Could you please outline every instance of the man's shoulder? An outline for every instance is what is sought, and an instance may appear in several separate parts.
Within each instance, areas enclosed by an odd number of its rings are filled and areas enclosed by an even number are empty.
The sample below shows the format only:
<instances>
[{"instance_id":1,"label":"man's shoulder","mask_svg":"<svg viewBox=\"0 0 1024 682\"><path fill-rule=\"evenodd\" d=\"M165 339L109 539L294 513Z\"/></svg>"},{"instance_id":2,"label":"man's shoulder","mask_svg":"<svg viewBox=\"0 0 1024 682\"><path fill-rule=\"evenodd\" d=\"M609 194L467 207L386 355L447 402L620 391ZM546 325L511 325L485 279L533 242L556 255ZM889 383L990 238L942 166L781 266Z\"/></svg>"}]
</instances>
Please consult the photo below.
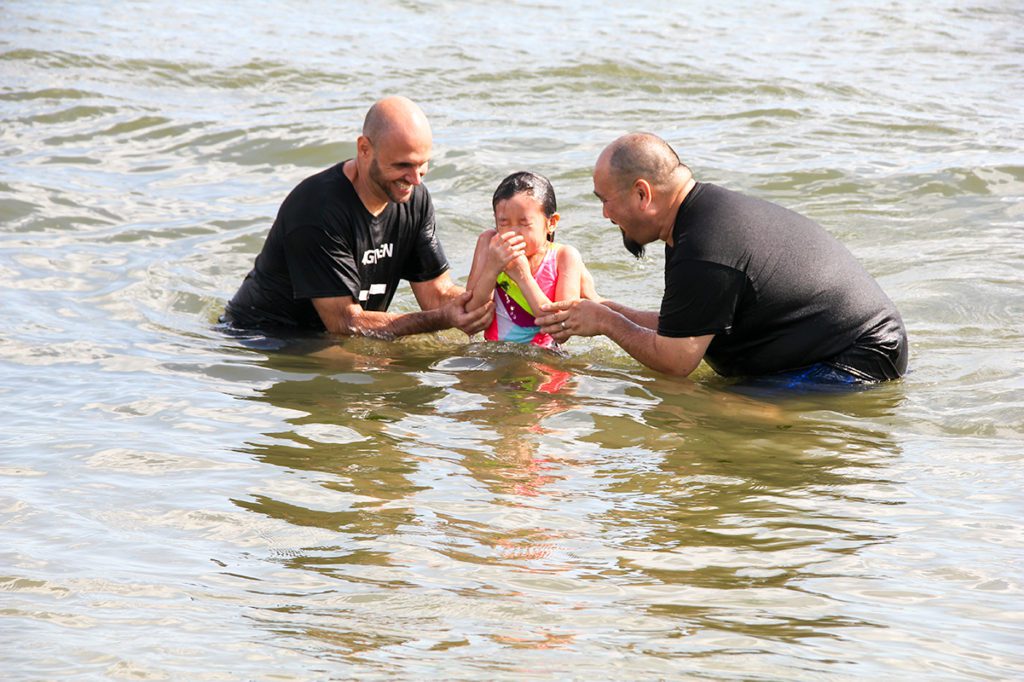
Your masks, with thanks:
<instances>
[{"instance_id":1,"label":"man's shoulder","mask_svg":"<svg viewBox=\"0 0 1024 682\"><path fill-rule=\"evenodd\" d=\"M775 201L744 191L732 189L710 183L702 183L701 207L736 217L743 217L754 222L769 221L773 222L802 221L813 222L811 219Z\"/></svg>"},{"instance_id":2,"label":"man's shoulder","mask_svg":"<svg viewBox=\"0 0 1024 682\"><path fill-rule=\"evenodd\" d=\"M770 239L783 236L793 230L822 229L815 221L775 202L742 191L730 189L710 183L701 183L696 189L700 190L693 202L688 202L688 210L679 214L677 229L694 240L709 240L714 243Z\"/></svg>"},{"instance_id":3,"label":"man's shoulder","mask_svg":"<svg viewBox=\"0 0 1024 682\"><path fill-rule=\"evenodd\" d=\"M340 163L305 178L296 185L281 204L279 219L292 227L325 224L328 215L337 214L338 210L347 211L353 209L358 198L341 169Z\"/></svg>"},{"instance_id":4,"label":"man's shoulder","mask_svg":"<svg viewBox=\"0 0 1024 682\"><path fill-rule=\"evenodd\" d=\"M765 204L769 202L742 191L728 188L711 182L699 182L692 191L692 204L703 210L713 210L746 205Z\"/></svg>"},{"instance_id":5,"label":"man's shoulder","mask_svg":"<svg viewBox=\"0 0 1024 682\"><path fill-rule=\"evenodd\" d=\"M673 267L682 262L705 262L743 271L749 258L759 258L762 254L760 247L760 230L755 227L761 222L768 203L737 191L710 183L702 182L695 187L677 218L674 235L675 245L667 248L666 268Z\"/></svg>"},{"instance_id":6,"label":"man's shoulder","mask_svg":"<svg viewBox=\"0 0 1024 682\"><path fill-rule=\"evenodd\" d=\"M697 182L683 200L676 217L676 232L681 233L688 229L692 233L701 230L709 223L714 222L718 213L733 203L733 196L737 193L710 182Z\"/></svg>"},{"instance_id":7,"label":"man's shoulder","mask_svg":"<svg viewBox=\"0 0 1024 682\"><path fill-rule=\"evenodd\" d=\"M306 177L297 184L289 194L287 201L297 198L308 198L318 196L331 196L339 194L346 184L350 184L342 171L343 161Z\"/></svg>"}]
</instances>

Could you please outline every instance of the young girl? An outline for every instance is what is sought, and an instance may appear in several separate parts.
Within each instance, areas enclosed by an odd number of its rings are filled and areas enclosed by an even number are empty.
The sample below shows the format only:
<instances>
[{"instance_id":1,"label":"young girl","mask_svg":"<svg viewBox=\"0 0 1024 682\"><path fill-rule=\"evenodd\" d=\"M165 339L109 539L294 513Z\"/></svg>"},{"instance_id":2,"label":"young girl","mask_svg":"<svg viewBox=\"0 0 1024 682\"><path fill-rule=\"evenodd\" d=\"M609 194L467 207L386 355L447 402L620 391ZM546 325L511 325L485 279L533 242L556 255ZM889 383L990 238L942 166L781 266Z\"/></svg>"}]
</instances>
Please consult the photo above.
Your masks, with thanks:
<instances>
[{"instance_id":1,"label":"young girl","mask_svg":"<svg viewBox=\"0 0 1024 682\"><path fill-rule=\"evenodd\" d=\"M471 310L483 305L493 296L495 303L495 316L485 335L486 340L530 343L546 348L554 348L558 346L550 335L541 333L533 318L547 302L580 298L585 269L578 251L572 247L554 242L554 233L559 219L553 187L545 177L529 172L517 172L505 178L496 189L492 200L496 229L487 230L479 236L467 285L473 294L465 309Z\"/></svg>"}]
</instances>

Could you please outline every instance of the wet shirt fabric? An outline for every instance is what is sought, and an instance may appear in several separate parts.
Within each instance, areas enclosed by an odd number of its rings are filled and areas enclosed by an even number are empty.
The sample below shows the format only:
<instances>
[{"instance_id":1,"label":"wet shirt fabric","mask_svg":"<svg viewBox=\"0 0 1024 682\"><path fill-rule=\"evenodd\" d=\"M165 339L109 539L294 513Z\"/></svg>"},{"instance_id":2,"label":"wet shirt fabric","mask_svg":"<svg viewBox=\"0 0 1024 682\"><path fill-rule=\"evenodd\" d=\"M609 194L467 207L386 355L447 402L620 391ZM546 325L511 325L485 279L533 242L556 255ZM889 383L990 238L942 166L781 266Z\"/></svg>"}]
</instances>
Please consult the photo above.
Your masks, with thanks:
<instances>
[{"instance_id":1,"label":"wet shirt fabric","mask_svg":"<svg viewBox=\"0 0 1024 682\"><path fill-rule=\"evenodd\" d=\"M491 323L484 335L486 340L528 343L546 348L557 347L556 343L550 335L540 332L540 327L536 325L534 312L519 286L503 272L499 274L494 292L495 313ZM553 244L548 249L539 267L533 275L541 291L551 300L555 300L555 296L558 277L557 258L557 245Z\"/></svg>"},{"instance_id":2,"label":"wet shirt fabric","mask_svg":"<svg viewBox=\"0 0 1024 682\"><path fill-rule=\"evenodd\" d=\"M415 187L410 201L403 203L390 202L378 217L367 211L340 163L303 180L285 199L255 264L227 306L227 319L236 327L281 327L323 331L323 324L311 301L315 298L351 296L367 311L386 311L401 280L428 281L444 273L449 266L435 232L434 211L430 195L422 184Z\"/></svg>"},{"instance_id":3,"label":"wet shirt fabric","mask_svg":"<svg viewBox=\"0 0 1024 682\"><path fill-rule=\"evenodd\" d=\"M659 316L658 335L670 337L715 335L704 358L717 373L726 376L754 376L793 370L823 362L867 381L896 379L906 372L908 350L905 328L896 307L851 253L816 222L777 205L707 183L697 183L680 207L673 232L673 246L666 246L665 291Z\"/></svg>"}]
</instances>

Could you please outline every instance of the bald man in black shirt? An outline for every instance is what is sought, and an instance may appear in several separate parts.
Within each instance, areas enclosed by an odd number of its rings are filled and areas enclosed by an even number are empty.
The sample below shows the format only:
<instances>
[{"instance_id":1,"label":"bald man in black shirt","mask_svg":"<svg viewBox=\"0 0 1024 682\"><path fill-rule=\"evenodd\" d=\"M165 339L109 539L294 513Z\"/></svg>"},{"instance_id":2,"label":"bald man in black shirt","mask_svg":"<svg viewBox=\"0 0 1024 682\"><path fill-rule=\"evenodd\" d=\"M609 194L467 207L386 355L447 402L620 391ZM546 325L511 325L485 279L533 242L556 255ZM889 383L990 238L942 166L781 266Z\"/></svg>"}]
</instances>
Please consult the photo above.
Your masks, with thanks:
<instances>
[{"instance_id":1,"label":"bald man in black shirt","mask_svg":"<svg viewBox=\"0 0 1024 682\"><path fill-rule=\"evenodd\" d=\"M422 182L432 151L432 132L423 111L409 99L397 96L380 99L368 110L357 144L357 156L305 179L286 198L251 271L226 307L224 320L235 327L321 332L389 338L456 327L470 335L487 327L493 314L493 302L469 312L464 309L471 295L451 281L446 257L435 234L434 209L430 196ZM386 312L401 279L408 280L421 311L407 313Z\"/></svg>"},{"instance_id":2,"label":"bald man in black shirt","mask_svg":"<svg viewBox=\"0 0 1024 682\"><path fill-rule=\"evenodd\" d=\"M848 250L814 221L774 204L696 180L671 147L655 135L637 133L621 137L603 151L594 169L594 188L608 218L620 228L626 248L639 257L645 244L660 240L666 243L665 290L659 313L641 311L610 301L568 301L552 303L536 322L560 342L573 335L606 335L647 367L675 376L687 376L704 360L722 376L758 376L799 371L821 381L845 383L874 382L897 379L907 371L908 345L904 324L896 307Z\"/></svg>"}]
</instances>

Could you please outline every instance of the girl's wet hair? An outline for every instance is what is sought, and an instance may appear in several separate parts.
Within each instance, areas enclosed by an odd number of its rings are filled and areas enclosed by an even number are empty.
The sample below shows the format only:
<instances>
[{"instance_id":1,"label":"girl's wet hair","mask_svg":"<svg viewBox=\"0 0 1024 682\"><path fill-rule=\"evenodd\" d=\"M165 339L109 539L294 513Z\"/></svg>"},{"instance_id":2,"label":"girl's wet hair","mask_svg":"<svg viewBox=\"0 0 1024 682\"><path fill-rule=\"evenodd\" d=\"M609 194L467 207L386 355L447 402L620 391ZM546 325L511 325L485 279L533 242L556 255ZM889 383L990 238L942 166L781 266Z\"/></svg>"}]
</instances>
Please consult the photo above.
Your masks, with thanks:
<instances>
[{"instance_id":1,"label":"girl's wet hair","mask_svg":"<svg viewBox=\"0 0 1024 682\"><path fill-rule=\"evenodd\" d=\"M496 209L497 204L501 201L507 200L521 193L525 193L537 200L547 218L551 218L557 211L556 199L553 187L548 179L541 175L527 171L520 171L510 175L500 182L494 193L492 200L492 209Z\"/></svg>"}]
</instances>

